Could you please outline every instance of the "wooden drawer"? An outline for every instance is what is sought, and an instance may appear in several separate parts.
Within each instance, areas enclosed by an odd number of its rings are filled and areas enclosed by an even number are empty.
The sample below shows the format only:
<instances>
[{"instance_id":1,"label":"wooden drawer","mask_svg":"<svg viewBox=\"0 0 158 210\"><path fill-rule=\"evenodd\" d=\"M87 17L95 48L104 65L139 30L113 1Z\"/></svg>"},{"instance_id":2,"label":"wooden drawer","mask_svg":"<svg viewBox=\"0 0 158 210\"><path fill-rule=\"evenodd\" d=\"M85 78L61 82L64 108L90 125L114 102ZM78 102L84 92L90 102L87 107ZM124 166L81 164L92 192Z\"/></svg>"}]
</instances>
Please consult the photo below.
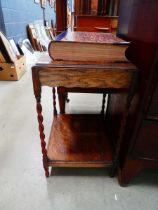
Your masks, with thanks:
<instances>
[{"instance_id":1,"label":"wooden drawer","mask_svg":"<svg viewBox=\"0 0 158 210\"><path fill-rule=\"evenodd\" d=\"M134 150L134 154L142 158L154 159L158 159L158 120L144 120L140 129L137 137L135 146Z\"/></svg>"}]
</instances>

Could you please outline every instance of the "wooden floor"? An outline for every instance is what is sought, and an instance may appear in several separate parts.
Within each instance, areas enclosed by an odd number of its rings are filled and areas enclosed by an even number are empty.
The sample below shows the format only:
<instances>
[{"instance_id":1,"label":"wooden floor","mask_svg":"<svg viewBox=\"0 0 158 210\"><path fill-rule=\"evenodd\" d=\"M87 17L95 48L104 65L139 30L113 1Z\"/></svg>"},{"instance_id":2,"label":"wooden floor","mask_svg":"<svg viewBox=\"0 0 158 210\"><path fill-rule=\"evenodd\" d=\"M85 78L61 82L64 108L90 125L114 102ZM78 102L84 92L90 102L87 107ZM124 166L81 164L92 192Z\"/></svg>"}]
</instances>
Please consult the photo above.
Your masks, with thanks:
<instances>
[{"instance_id":1,"label":"wooden floor","mask_svg":"<svg viewBox=\"0 0 158 210\"><path fill-rule=\"evenodd\" d=\"M100 115L87 115L81 114L83 115L77 114L70 115L57 115L54 119L49 140L48 149L49 166L68 167L107 167L112 165L112 161L113 153L112 148L106 134L105 123L103 117Z\"/></svg>"}]
</instances>

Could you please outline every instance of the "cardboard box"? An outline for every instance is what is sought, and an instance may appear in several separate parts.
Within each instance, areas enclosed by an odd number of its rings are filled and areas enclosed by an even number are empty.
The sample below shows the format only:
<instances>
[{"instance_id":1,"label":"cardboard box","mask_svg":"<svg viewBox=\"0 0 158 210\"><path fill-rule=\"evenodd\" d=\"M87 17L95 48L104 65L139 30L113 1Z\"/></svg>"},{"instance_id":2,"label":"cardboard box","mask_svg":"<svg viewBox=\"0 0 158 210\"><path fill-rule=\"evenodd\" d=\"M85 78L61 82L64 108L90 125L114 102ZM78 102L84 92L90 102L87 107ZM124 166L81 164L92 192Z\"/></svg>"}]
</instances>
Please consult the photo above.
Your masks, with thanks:
<instances>
[{"instance_id":1,"label":"cardboard box","mask_svg":"<svg viewBox=\"0 0 158 210\"><path fill-rule=\"evenodd\" d=\"M16 63L0 63L0 80L7 80L16 81L20 79L26 71L26 60L25 56L21 56L14 62Z\"/></svg>"}]
</instances>

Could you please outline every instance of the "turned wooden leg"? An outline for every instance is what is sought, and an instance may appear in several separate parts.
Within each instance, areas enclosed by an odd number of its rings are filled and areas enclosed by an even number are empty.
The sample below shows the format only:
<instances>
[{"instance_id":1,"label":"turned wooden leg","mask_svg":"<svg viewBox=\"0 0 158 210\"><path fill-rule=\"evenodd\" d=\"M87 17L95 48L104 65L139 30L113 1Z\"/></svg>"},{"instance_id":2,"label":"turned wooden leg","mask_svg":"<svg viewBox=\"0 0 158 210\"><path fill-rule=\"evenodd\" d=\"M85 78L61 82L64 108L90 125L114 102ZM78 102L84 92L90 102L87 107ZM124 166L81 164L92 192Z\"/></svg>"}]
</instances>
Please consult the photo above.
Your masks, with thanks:
<instances>
[{"instance_id":1,"label":"turned wooden leg","mask_svg":"<svg viewBox=\"0 0 158 210\"><path fill-rule=\"evenodd\" d=\"M67 94L65 88L61 87L58 87L57 89L59 102L60 112L60 114L64 114L65 112L65 103L67 98Z\"/></svg>"},{"instance_id":2,"label":"turned wooden leg","mask_svg":"<svg viewBox=\"0 0 158 210\"><path fill-rule=\"evenodd\" d=\"M126 186L132 179L133 178L141 171L143 167L140 160L127 160L122 170L119 169L118 178L119 184L122 186Z\"/></svg>"},{"instance_id":3,"label":"turned wooden leg","mask_svg":"<svg viewBox=\"0 0 158 210\"><path fill-rule=\"evenodd\" d=\"M34 69L34 71L32 71L33 84L35 97L36 99L36 107L38 123L39 127L39 131L40 135L41 145L43 160L43 165L45 172L45 176L48 177L49 177L48 162L47 152L46 147L45 137L44 130L43 117L42 113L41 96L41 88L39 78L39 74L38 69Z\"/></svg>"},{"instance_id":4,"label":"turned wooden leg","mask_svg":"<svg viewBox=\"0 0 158 210\"><path fill-rule=\"evenodd\" d=\"M53 100L53 110L54 116L57 115L56 101L56 91L55 87L52 88Z\"/></svg>"},{"instance_id":5,"label":"turned wooden leg","mask_svg":"<svg viewBox=\"0 0 158 210\"><path fill-rule=\"evenodd\" d=\"M48 177L49 177L49 172L47 163L48 163L47 153L46 146L45 138L44 129L43 120L42 111L42 107L40 102L40 98L36 98L37 102L37 111L38 117L37 115L39 125L39 129L41 142L41 146L43 157L43 165L45 172L45 176Z\"/></svg>"},{"instance_id":6,"label":"turned wooden leg","mask_svg":"<svg viewBox=\"0 0 158 210\"><path fill-rule=\"evenodd\" d=\"M102 106L101 114L104 115L105 107L106 98L106 94L104 93L103 93Z\"/></svg>"},{"instance_id":7,"label":"turned wooden leg","mask_svg":"<svg viewBox=\"0 0 158 210\"><path fill-rule=\"evenodd\" d=\"M69 103L70 99L68 97L68 91L66 94L66 102Z\"/></svg>"}]
</instances>

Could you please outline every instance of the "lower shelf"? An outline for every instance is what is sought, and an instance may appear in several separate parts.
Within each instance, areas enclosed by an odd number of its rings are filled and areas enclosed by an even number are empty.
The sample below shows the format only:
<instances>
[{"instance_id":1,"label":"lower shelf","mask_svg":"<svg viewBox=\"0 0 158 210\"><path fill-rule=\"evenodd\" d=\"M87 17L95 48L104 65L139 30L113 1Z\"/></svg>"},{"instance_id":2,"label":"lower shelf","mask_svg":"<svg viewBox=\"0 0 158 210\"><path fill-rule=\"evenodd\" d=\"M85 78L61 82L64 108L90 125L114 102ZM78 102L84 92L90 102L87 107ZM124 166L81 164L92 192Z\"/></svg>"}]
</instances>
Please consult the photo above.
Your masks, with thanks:
<instances>
[{"instance_id":1,"label":"lower shelf","mask_svg":"<svg viewBox=\"0 0 158 210\"><path fill-rule=\"evenodd\" d=\"M55 116L53 122L50 136L47 151L49 161L48 164L49 166L64 167L109 167L112 165L113 151L109 140L106 134L105 122L101 115L86 115L76 114L72 115L68 114L60 115Z\"/></svg>"}]
</instances>

